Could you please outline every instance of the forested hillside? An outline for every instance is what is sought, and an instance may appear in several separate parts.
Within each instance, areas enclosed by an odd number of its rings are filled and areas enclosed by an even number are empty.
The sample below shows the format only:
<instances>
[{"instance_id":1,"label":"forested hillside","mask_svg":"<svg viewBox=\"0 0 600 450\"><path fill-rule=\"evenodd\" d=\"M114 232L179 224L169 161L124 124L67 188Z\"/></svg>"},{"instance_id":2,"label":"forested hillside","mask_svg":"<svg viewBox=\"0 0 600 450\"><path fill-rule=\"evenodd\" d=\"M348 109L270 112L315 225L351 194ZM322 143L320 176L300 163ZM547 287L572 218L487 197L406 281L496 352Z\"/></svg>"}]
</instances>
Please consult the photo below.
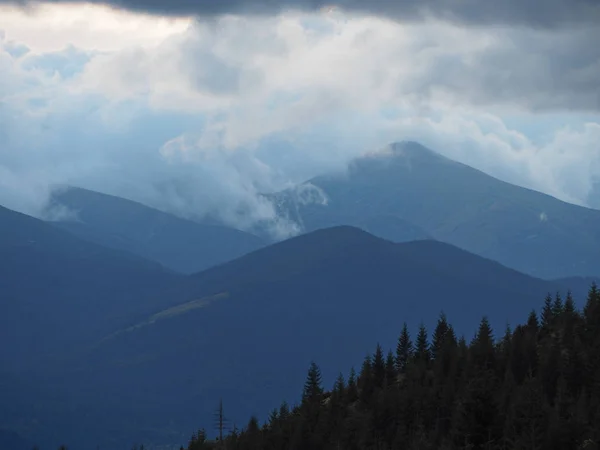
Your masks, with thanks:
<instances>
[{"instance_id":1,"label":"forested hillside","mask_svg":"<svg viewBox=\"0 0 600 450\"><path fill-rule=\"evenodd\" d=\"M417 335L411 338L406 324L402 327L396 348L387 353L378 344L374 354L366 356L356 372L353 368L347 377L340 375L330 391L323 388L318 364L311 364L299 404L290 408L285 402L271 413L269 420L262 425L253 417L241 431L234 429L222 442L227 450L292 449L371 450L398 449L423 450L444 449L534 450L597 449L600 441L600 300L600 292L594 283L591 288L583 311L578 311L572 298L547 297L540 313L531 312L525 323L513 329L500 330L497 337L486 317L482 319L477 333L470 342L456 335L452 326L441 313L434 331L421 326ZM216 442L207 441L205 430L195 432L187 446L188 450L199 450L218 447Z\"/></svg>"}]
</instances>

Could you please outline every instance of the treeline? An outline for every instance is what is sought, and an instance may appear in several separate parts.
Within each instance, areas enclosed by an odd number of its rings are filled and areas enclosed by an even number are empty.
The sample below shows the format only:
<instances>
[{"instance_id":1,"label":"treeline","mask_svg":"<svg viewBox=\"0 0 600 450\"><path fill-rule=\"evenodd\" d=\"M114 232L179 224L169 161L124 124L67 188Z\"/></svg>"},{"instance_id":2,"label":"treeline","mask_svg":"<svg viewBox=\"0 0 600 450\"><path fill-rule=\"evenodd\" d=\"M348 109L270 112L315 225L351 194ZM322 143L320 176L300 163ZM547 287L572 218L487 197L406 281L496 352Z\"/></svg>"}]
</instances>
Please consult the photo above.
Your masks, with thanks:
<instances>
[{"instance_id":1,"label":"treeline","mask_svg":"<svg viewBox=\"0 0 600 450\"><path fill-rule=\"evenodd\" d=\"M216 447L231 450L440 450L450 449L523 450L558 450L579 449L598 450L600 441L600 293L596 285L592 285L583 311L578 311L572 297L548 296L539 315L532 311L526 322L513 330L509 328L496 340L487 318L483 319L474 338L470 342L458 337L442 313L432 334L422 325L413 341L405 323L395 350L387 353L378 345L374 353L365 358L357 375L353 369L346 380L341 374L330 391L323 389L319 367L311 363L300 404L291 408L285 403L272 412L267 422L261 425L254 416L243 430L231 432L221 443L209 442L203 430L193 434L187 450L202 450Z\"/></svg>"}]
</instances>

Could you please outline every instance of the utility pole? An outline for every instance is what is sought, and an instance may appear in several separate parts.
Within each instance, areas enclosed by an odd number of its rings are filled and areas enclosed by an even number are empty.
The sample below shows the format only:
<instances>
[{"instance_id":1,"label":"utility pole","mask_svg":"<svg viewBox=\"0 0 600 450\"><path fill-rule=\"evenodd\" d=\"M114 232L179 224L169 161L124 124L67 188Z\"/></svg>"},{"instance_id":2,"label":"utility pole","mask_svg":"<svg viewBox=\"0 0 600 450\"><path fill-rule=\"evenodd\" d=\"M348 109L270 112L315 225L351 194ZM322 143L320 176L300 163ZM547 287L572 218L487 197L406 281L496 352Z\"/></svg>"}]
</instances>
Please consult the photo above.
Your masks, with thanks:
<instances>
[{"instance_id":1,"label":"utility pole","mask_svg":"<svg viewBox=\"0 0 600 450\"><path fill-rule=\"evenodd\" d=\"M219 449L224 450L225 446L223 435L224 430L227 424L227 420L224 415L223 408L223 403L221 398L218 409L215 413L215 425L218 430L219 435L218 439L220 444L218 445Z\"/></svg>"},{"instance_id":2,"label":"utility pole","mask_svg":"<svg viewBox=\"0 0 600 450\"><path fill-rule=\"evenodd\" d=\"M223 403L221 398L219 405L219 439L221 446L222 449L223 447Z\"/></svg>"}]
</instances>

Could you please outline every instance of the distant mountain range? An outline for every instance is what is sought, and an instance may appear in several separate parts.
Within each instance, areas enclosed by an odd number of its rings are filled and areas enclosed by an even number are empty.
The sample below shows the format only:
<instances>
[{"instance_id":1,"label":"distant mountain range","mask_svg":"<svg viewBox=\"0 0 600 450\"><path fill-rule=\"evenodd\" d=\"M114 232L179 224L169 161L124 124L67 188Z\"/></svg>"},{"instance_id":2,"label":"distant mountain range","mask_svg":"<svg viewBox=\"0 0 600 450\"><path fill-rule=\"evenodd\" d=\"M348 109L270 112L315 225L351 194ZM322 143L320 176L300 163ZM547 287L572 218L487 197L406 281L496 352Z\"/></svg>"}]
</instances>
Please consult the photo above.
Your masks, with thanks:
<instances>
[{"instance_id":1,"label":"distant mountain range","mask_svg":"<svg viewBox=\"0 0 600 450\"><path fill-rule=\"evenodd\" d=\"M431 330L435 313L444 311L459 333L471 338L480 317L488 315L497 333L542 304L545 294L572 290L579 305L599 269L600 211L570 205L540 193L509 185L412 143L402 143L352 162L347 173L318 177L295 189L271 195L281 213L300 223L306 233L275 244L239 230L188 221L124 199L75 188L57 194L53 201L76 213L73 220L46 222L0 207L0 359L0 442L35 443L51 448L64 442L74 448L127 448L144 438L156 443L184 443L190 430L212 424L212 412L222 397L228 418L241 424L252 414L263 417L284 398L294 401L311 359L321 364L326 384L372 349L376 342L392 347L405 320L414 332L422 319ZM521 272L559 279L550 282Z\"/></svg>"},{"instance_id":2,"label":"distant mountain range","mask_svg":"<svg viewBox=\"0 0 600 450\"><path fill-rule=\"evenodd\" d=\"M600 276L600 211L569 204L547 195L503 182L475 169L444 157L414 142L402 142L390 145L386 150L356 159L350 164L346 173L319 176L295 188L269 196L277 205L281 214L299 223L305 232L326 227L345 224L359 227L385 238L398 242L428 237L451 244L529 274L548 279L570 276Z\"/></svg>"},{"instance_id":3,"label":"distant mountain range","mask_svg":"<svg viewBox=\"0 0 600 450\"><path fill-rule=\"evenodd\" d=\"M67 208L76 216L52 223L81 238L112 248L126 251L157 262L175 271L183 273L194 273L230 260L266 245L265 240L246 232L224 226L203 224L177 217L130 200L74 187L55 193L53 202Z\"/></svg>"},{"instance_id":4,"label":"distant mountain range","mask_svg":"<svg viewBox=\"0 0 600 450\"><path fill-rule=\"evenodd\" d=\"M355 226L380 237L396 242L430 239L446 242L533 276L548 279L576 276L600 276L600 260L597 256L600 245L600 211L563 202L553 197L501 181L473 168L449 159L417 143L402 142L392 144L382 151L369 154L351 161L346 172L321 175L293 188L266 196L274 203L280 215L298 224L303 232L341 225ZM74 218L53 223L85 240L135 254L182 273L194 273L239 257L273 242L262 223L253 234L222 225L201 223L180 218L132 201L79 188L70 188L55 194L53 201L75 213Z\"/></svg>"}]
</instances>

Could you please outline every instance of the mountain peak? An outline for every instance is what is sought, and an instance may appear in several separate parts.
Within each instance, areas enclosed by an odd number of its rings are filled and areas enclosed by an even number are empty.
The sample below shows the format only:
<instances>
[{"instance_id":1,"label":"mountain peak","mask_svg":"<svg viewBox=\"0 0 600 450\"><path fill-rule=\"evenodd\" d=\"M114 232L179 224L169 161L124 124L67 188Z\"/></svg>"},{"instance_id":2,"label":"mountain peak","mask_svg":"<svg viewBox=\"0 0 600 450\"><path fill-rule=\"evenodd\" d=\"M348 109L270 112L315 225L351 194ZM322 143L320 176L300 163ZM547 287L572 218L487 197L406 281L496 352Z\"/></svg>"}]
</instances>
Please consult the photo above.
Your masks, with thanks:
<instances>
[{"instance_id":1,"label":"mountain peak","mask_svg":"<svg viewBox=\"0 0 600 450\"><path fill-rule=\"evenodd\" d=\"M410 154L414 155L418 154L439 155L438 153L426 147L418 142L414 141L406 140L401 141L393 142L388 145L392 152L400 154Z\"/></svg>"},{"instance_id":2,"label":"mountain peak","mask_svg":"<svg viewBox=\"0 0 600 450\"><path fill-rule=\"evenodd\" d=\"M353 242L353 243L369 241L369 242L382 240L376 237L364 230L354 226L348 225L337 225L335 226L318 229L306 235L293 238L291 239L300 240L326 239L330 241L333 240L340 242Z\"/></svg>"},{"instance_id":3,"label":"mountain peak","mask_svg":"<svg viewBox=\"0 0 600 450\"><path fill-rule=\"evenodd\" d=\"M600 271L595 251L600 243L600 212L563 202L545 194L507 183L474 168L446 157L414 141L400 141L353 160L345 173L334 173L313 178L309 183L328 201L314 204L290 201L289 216L296 218L306 231L336 224L350 224L364 228L378 236L398 242L416 234L452 244L519 270L543 278L555 278L576 275L595 275Z\"/></svg>"},{"instance_id":4,"label":"mountain peak","mask_svg":"<svg viewBox=\"0 0 600 450\"><path fill-rule=\"evenodd\" d=\"M355 159L350 163L349 167L350 173L356 174L361 172L366 173L390 169L398 169L411 170L417 167L423 166L428 167L434 165L440 166L455 165L459 165L459 163L446 157L419 143L414 141L400 141L391 143L381 149L366 153L362 156Z\"/></svg>"},{"instance_id":5,"label":"mountain peak","mask_svg":"<svg viewBox=\"0 0 600 450\"><path fill-rule=\"evenodd\" d=\"M391 176L395 178L400 173L410 172L416 169L420 169L428 171L434 167L459 167L461 164L438 153L414 141L401 141L389 144L383 148L378 150L366 153L362 156L351 161L348 167L350 176L369 177L377 177L381 182L381 177L386 177Z\"/></svg>"},{"instance_id":6,"label":"mountain peak","mask_svg":"<svg viewBox=\"0 0 600 450\"><path fill-rule=\"evenodd\" d=\"M437 152L415 141L397 141L389 144L382 149L372 152L370 152L364 155L365 159L379 158L389 160L391 159L399 161L399 160L410 163L425 162L454 162L453 160L449 159Z\"/></svg>"}]
</instances>

